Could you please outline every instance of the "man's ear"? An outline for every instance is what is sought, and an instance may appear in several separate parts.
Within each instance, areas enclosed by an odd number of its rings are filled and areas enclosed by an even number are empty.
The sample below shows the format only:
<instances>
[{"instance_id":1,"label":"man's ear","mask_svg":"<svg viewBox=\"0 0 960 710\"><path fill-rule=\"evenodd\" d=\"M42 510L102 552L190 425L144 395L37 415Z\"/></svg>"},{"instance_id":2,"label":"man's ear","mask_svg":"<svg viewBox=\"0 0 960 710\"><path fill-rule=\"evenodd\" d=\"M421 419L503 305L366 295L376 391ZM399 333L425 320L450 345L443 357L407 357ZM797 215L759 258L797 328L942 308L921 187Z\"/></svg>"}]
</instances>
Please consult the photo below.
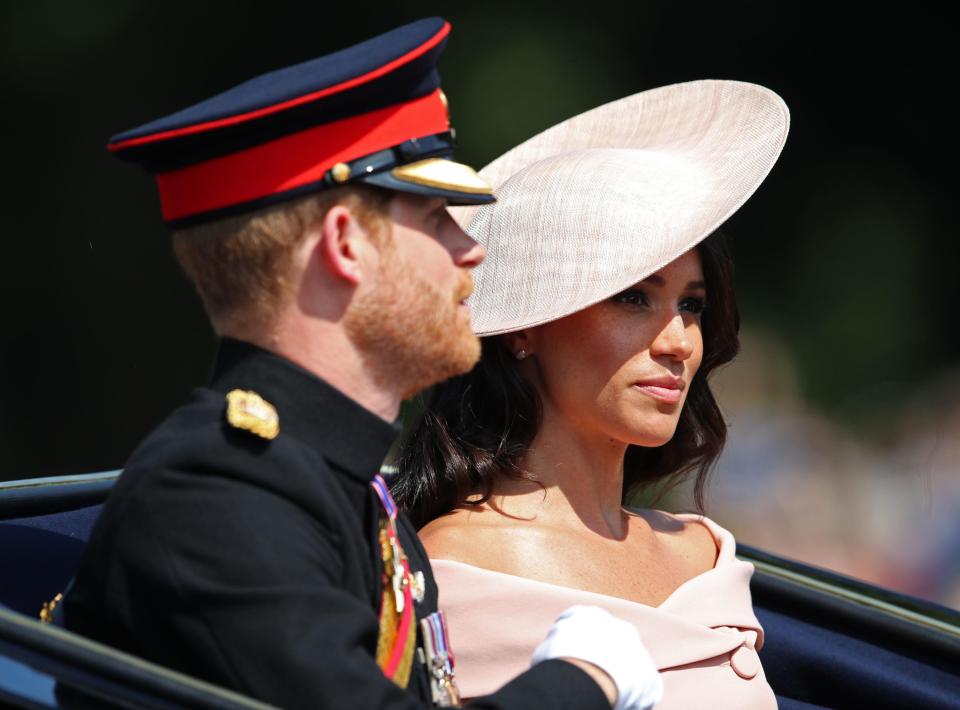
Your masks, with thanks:
<instances>
[{"instance_id":1,"label":"man's ear","mask_svg":"<svg viewBox=\"0 0 960 710\"><path fill-rule=\"evenodd\" d=\"M367 243L365 230L357 221L347 206L338 204L330 208L315 228L319 230L319 237L316 248L324 264L333 275L354 285L362 281L364 266L363 246Z\"/></svg>"}]
</instances>

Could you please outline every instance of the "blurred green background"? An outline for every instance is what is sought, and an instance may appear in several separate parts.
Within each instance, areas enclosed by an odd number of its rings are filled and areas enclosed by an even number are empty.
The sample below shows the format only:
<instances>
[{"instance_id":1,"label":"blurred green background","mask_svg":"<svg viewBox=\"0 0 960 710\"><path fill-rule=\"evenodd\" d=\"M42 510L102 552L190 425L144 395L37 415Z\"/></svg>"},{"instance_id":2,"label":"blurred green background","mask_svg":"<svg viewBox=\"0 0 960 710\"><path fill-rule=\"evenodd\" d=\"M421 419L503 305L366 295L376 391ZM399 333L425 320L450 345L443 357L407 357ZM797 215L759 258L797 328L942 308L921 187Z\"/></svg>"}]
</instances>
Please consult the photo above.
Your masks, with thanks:
<instances>
[{"instance_id":1,"label":"blurred green background","mask_svg":"<svg viewBox=\"0 0 960 710\"><path fill-rule=\"evenodd\" d=\"M958 296L952 160L955 115L947 107L946 23L919 5L901 6L897 15L817 4L633 2L492 4L393 3L193 2L137 3L105 0L71 3L45 1L5 3L0 10L0 81L5 131L3 299L10 306L0 348L0 480L118 468L145 433L207 377L215 343L197 300L173 260L150 177L111 158L104 147L109 135L181 108L261 72L324 54L419 17L440 13L454 28L440 67L464 161L482 165L516 143L566 117L638 90L696 78L731 78L761 83L781 93L792 111L792 131L782 158L759 192L724 228L734 245L746 345L743 359L718 384L732 421L731 450L719 466L712 514L744 539L960 606L960 569L960 527L960 456L951 433L960 433L960 402L955 371L960 345L953 308ZM826 514L842 519L877 552L876 569L863 567L860 548L831 549ZM902 563L889 561L910 532L928 546ZM798 504L797 486L812 486L809 507Z\"/></svg>"}]
</instances>

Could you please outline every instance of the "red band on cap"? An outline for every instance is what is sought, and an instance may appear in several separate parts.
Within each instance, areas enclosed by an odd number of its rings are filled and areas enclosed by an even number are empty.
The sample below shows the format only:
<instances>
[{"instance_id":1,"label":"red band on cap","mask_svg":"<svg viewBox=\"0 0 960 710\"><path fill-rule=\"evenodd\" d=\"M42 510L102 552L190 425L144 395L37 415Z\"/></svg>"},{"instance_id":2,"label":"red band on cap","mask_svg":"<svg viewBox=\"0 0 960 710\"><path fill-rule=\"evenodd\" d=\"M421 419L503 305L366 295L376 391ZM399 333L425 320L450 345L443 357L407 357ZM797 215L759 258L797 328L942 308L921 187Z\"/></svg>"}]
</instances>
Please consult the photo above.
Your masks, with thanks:
<instances>
[{"instance_id":1,"label":"red band on cap","mask_svg":"<svg viewBox=\"0 0 960 710\"><path fill-rule=\"evenodd\" d=\"M322 179L327 171L338 162L347 162L402 143L408 140L449 131L448 113L439 90L416 99L365 114L321 125L241 151L156 176L164 220L172 221L288 191Z\"/></svg>"},{"instance_id":2,"label":"red band on cap","mask_svg":"<svg viewBox=\"0 0 960 710\"><path fill-rule=\"evenodd\" d=\"M113 152L140 145L203 132L243 122L275 113L337 93L341 92L376 79L414 60L439 44L450 33L450 24L445 22L443 26L435 35L418 47L372 71L339 84L286 101L244 113L219 119L108 144L108 149Z\"/></svg>"}]
</instances>

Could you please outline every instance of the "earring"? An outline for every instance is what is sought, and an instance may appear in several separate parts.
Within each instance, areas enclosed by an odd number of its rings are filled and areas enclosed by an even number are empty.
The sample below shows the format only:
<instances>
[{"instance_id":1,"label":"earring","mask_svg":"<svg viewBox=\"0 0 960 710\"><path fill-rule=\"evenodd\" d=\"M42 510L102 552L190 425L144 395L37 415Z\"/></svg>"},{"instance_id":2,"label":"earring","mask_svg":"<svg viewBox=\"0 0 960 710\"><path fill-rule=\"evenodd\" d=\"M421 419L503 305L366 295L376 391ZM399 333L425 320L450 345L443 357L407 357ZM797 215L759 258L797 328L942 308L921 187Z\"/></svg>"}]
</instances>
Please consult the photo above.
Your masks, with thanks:
<instances>
[{"instance_id":1,"label":"earring","mask_svg":"<svg viewBox=\"0 0 960 710\"><path fill-rule=\"evenodd\" d=\"M519 360L523 360L527 357L528 353L523 349L521 349L515 353L515 357L519 362Z\"/></svg>"}]
</instances>

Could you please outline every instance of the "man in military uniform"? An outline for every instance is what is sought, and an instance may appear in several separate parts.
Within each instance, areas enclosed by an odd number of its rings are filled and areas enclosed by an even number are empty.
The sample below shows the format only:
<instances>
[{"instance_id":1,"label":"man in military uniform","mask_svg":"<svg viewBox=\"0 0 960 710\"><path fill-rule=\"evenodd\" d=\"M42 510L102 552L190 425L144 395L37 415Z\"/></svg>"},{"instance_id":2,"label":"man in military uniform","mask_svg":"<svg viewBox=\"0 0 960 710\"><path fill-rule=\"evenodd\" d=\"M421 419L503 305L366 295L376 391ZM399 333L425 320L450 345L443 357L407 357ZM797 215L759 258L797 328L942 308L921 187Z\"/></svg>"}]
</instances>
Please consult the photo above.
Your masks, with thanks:
<instances>
[{"instance_id":1,"label":"man in military uniform","mask_svg":"<svg viewBox=\"0 0 960 710\"><path fill-rule=\"evenodd\" d=\"M490 202L491 190L470 168L453 162L449 117L435 68L450 25L432 18L403 27L343 51L251 80L211 99L111 139L110 150L154 172L178 258L197 288L221 343L211 382L165 420L133 454L98 522L63 610L67 627L121 649L284 707L407 708L458 703L452 661L430 565L411 525L397 510L377 471L398 431L393 423L403 397L472 366L480 353L464 301L471 289L469 270L483 259L483 250L452 222L445 205ZM617 620L573 613L556 625L532 669L480 704L486 707L638 707L642 682L658 683L631 626Z\"/></svg>"}]
</instances>

